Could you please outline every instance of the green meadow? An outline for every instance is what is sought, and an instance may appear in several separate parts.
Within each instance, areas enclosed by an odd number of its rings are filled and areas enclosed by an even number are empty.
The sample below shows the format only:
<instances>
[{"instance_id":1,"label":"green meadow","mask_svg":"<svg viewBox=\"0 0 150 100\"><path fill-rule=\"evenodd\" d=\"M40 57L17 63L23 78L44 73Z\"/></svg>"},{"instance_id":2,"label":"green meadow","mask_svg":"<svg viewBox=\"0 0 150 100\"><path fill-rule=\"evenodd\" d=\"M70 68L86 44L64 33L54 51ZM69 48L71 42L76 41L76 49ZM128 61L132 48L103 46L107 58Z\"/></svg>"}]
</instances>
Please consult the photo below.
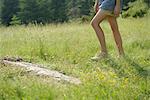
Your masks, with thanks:
<instances>
[{"instance_id":1,"label":"green meadow","mask_svg":"<svg viewBox=\"0 0 150 100\"><path fill-rule=\"evenodd\" d=\"M100 61L96 62L91 61L90 57L94 56L100 49L99 45L98 40L94 31L89 23L74 22L59 24L38 25L18 26L9 26L11 27L0 26L0 57L2 58L6 56L13 57L20 57L29 62L35 63L42 64L46 65L48 69L56 70L70 76L78 77L83 83L79 85L74 85L69 83L56 81L50 78L39 76L35 76L34 73L27 72L23 69L17 67L13 67L5 65L1 63L0 66L0 100L150 100L150 17L145 17L138 19L129 18L125 19L119 18L118 21L119 26L122 37L126 56L123 58L118 58L118 54L113 37L111 30L106 20L101 25L105 33L108 51L109 51L109 57Z\"/></svg>"}]
</instances>

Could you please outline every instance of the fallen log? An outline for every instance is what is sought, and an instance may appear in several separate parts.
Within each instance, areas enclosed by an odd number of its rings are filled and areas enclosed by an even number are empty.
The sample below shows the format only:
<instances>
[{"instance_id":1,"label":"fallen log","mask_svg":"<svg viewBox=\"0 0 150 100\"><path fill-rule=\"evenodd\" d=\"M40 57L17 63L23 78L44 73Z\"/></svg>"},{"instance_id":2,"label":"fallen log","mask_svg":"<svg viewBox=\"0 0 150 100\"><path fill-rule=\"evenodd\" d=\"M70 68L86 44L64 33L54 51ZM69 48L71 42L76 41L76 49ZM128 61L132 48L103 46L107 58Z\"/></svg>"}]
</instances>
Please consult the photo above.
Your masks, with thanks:
<instances>
[{"instance_id":1,"label":"fallen log","mask_svg":"<svg viewBox=\"0 0 150 100\"><path fill-rule=\"evenodd\" d=\"M76 84L77 85L81 83L81 81L77 78L76 78L69 76L63 74L57 71L46 69L47 68L41 65L35 64L34 64L26 62L20 61L14 61L2 60L3 64L12 66L16 67L15 66L19 67L24 68L28 71L34 72L36 75L45 76L51 77L52 78L56 80L70 82L68 83Z\"/></svg>"}]
</instances>

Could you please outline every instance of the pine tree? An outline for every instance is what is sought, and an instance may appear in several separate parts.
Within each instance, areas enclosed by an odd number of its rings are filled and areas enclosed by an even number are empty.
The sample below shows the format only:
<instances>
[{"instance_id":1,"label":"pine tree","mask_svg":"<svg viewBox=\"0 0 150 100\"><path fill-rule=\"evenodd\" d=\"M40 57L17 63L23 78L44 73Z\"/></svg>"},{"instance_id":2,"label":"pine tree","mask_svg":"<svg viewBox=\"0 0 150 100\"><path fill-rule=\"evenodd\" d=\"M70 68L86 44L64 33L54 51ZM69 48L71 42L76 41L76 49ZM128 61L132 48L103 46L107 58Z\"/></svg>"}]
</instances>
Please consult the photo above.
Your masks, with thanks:
<instances>
[{"instance_id":1,"label":"pine tree","mask_svg":"<svg viewBox=\"0 0 150 100\"><path fill-rule=\"evenodd\" d=\"M1 0L0 1L0 25L1 23L1 13L3 1Z\"/></svg>"},{"instance_id":2,"label":"pine tree","mask_svg":"<svg viewBox=\"0 0 150 100\"><path fill-rule=\"evenodd\" d=\"M80 0L76 1L78 0L68 0L67 4L68 2L68 16L71 18L78 18L80 15Z\"/></svg>"},{"instance_id":3,"label":"pine tree","mask_svg":"<svg viewBox=\"0 0 150 100\"><path fill-rule=\"evenodd\" d=\"M21 4L20 2L21 6L21 11L19 13L19 17L20 17L22 22L26 24L32 22L36 22L38 14L37 16L37 12L39 11L38 7L37 0L21 0Z\"/></svg>"},{"instance_id":4,"label":"pine tree","mask_svg":"<svg viewBox=\"0 0 150 100\"><path fill-rule=\"evenodd\" d=\"M91 8L93 4L93 0L81 0L80 5L81 3L80 10L81 15L88 15L86 16L90 15Z\"/></svg>"},{"instance_id":5,"label":"pine tree","mask_svg":"<svg viewBox=\"0 0 150 100\"><path fill-rule=\"evenodd\" d=\"M20 25L21 24L21 20L15 15L14 15L11 20L10 25Z\"/></svg>"},{"instance_id":6,"label":"pine tree","mask_svg":"<svg viewBox=\"0 0 150 100\"><path fill-rule=\"evenodd\" d=\"M50 6L51 12L50 11L51 15L51 21L53 22L57 22L55 23L60 22L64 22L68 20L67 11L67 4L66 0L51 0L51 2Z\"/></svg>"},{"instance_id":7,"label":"pine tree","mask_svg":"<svg viewBox=\"0 0 150 100\"><path fill-rule=\"evenodd\" d=\"M21 11L19 12L19 16L24 24L33 23L42 23L44 24L50 22L50 0L21 0L20 7L21 5Z\"/></svg>"},{"instance_id":8,"label":"pine tree","mask_svg":"<svg viewBox=\"0 0 150 100\"><path fill-rule=\"evenodd\" d=\"M8 23L10 23L13 16L16 15L17 15L17 13L19 10L19 0L4 0L3 3L1 14L1 16L2 24L7 25L11 25Z\"/></svg>"},{"instance_id":9,"label":"pine tree","mask_svg":"<svg viewBox=\"0 0 150 100\"><path fill-rule=\"evenodd\" d=\"M1 16L1 11L3 3L3 0L0 0L0 18Z\"/></svg>"}]
</instances>

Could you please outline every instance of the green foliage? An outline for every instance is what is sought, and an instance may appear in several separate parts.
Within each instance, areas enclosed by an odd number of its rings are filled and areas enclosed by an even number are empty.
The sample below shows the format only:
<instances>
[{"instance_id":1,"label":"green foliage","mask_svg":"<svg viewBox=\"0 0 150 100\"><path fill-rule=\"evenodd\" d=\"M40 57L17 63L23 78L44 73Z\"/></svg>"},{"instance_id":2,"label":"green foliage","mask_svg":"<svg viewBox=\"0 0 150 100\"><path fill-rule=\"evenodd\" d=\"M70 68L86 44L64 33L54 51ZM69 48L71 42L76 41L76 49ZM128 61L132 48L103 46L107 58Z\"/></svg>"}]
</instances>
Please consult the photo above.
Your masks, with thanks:
<instances>
[{"instance_id":1,"label":"green foliage","mask_svg":"<svg viewBox=\"0 0 150 100\"><path fill-rule=\"evenodd\" d=\"M91 21L91 17L86 15L83 15L81 18L81 22L84 22L82 23L86 22L90 22Z\"/></svg>"},{"instance_id":2,"label":"green foliage","mask_svg":"<svg viewBox=\"0 0 150 100\"><path fill-rule=\"evenodd\" d=\"M3 1L1 0L0 1L0 20L1 18L1 13Z\"/></svg>"},{"instance_id":3,"label":"green foliage","mask_svg":"<svg viewBox=\"0 0 150 100\"><path fill-rule=\"evenodd\" d=\"M6 55L13 56L17 55L24 59L33 63L39 63L46 66L51 69L57 70L65 74L78 77L82 80L82 84L77 86L73 85L63 82L58 82L45 77L36 76L35 77L33 73L19 70L18 68L7 66L0 65L0 99L14 100L19 99L30 100L34 100L38 99L47 100L51 99L58 100L121 100L148 100L150 96L149 94L150 90L150 79L147 74L150 74L148 73L150 66L150 31L149 33L150 20L149 18L133 19L120 19L119 17L118 22L121 32L123 38L123 42L126 55L126 58L117 58L117 53L111 31L107 23L100 24L104 30L106 38L108 51L110 56L107 58L98 62L92 62L90 59L91 56L94 56L97 51L99 51L99 45L98 40L94 31L90 25L86 23L70 23L41 25L18 26L4 27L5 26L0 27L0 35L1 39L0 44L0 58L6 56Z\"/></svg>"},{"instance_id":4,"label":"green foliage","mask_svg":"<svg viewBox=\"0 0 150 100\"><path fill-rule=\"evenodd\" d=\"M52 87L52 84L50 85L43 83L43 82L42 78L40 78L32 76L27 75L27 74L23 69L13 68L0 64L0 74L1 72L0 81L0 100L22 100L26 99L30 100L32 99L37 100L35 99L53 100L54 96L55 95L51 92L54 90L54 87Z\"/></svg>"},{"instance_id":5,"label":"green foliage","mask_svg":"<svg viewBox=\"0 0 150 100\"><path fill-rule=\"evenodd\" d=\"M79 3L80 5L80 0L76 1L78 0L67 0L67 5L68 3L67 7L68 5L68 15L70 19L75 18L79 18L80 16L80 8L78 7L80 7Z\"/></svg>"},{"instance_id":6,"label":"green foliage","mask_svg":"<svg viewBox=\"0 0 150 100\"><path fill-rule=\"evenodd\" d=\"M11 20L14 15L17 15L17 13L19 10L19 1L17 0L10 0L12 1L8 0L4 0L3 3L1 14L2 24L6 25L10 25L9 24Z\"/></svg>"},{"instance_id":7,"label":"green foliage","mask_svg":"<svg viewBox=\"0 0 150 100\"><path fill-rule=\"evenodd\" d=\"M10 25L21 25L21 20L15 15L14 15L11 20Z\"/></svg>"},{"instance_id":8,"label":"green foliage","mask_svg":"<svg viewBox=\"0 0 150 100\"><path fill-rule=\"evenodd\" d=\"M91 11L90 13L91 9L91 8L94 8L92 7L93 5L93 0L81 0L80 3L80 11L81 15L90 15Z\"/></svg>"},{"instance_id":9,"label":"green foliage","mask_svg":"<svg viewBox=\"0 0 150 100\"><path fill-rule=\"evenodd\" d=\"M26 24L31 23L44 23L42 24L53 22L63 22L68 20L67 12L66 8L67 10L66 0L62 1L62 0L61 1L51 0L21 0L20 7L21 5L21 11L19 13L19 17L21 18L22 22Z\"/></svg>"},{"instance_id":10,"label":"green foliage","mask_svg":"<svg viewBox=\"0 0 150 100\"><path fill-rule=\"evenodd\" d=\"M149 8L148 13L147 15L150 16L150 10Z\"/></svg>"},{"instance_id":11,"label":"green foliage","mask_svg":"<svg viewBox=\"0 0 150 100\"><path fill-rule=\"evenodd\" d=\"M66 0L51 0L50 8L51 10L50 15L51 13L51 21L53 22L57 22L55 23L60 22L64 22L68 20L67 11L67 4Z\"/></svg>"},{"instance_id":12,"label":"green foliage","mask_svg":"<svg viewBox=\"0 0 150 100\"><path fill-rule=\"evenodd\" d=\"M123 17L131 17L129 16L137 18L138 17L144 17L144 16L147 12L148 11L148 7L146 3L145 4L144 0L138 0L134 2L128 4L129 9L123 13Z\"/></svg>"},{"instance_id":13,"label":"green foliage","mask_svg":"<svg viewBox=\"0 0 150 100\"><path fill-rule=\"evenodd\" d=\"M49 23L61 23L69 21L67 20L81 19L81 22L84 17L85 16L89 17L89 18L96 14L95 13L93 10L93 7L95 0L0 0L0 16L2 24L6 25L10 25L11 20L14 15L18 16L20 19L22 24L36 23L40 23L44 24ZM147 12L148 7L150 7L150 3L149 0L123 0L124 9L122 10L124 11L123 16L126 17L130 17L128 16L135 17L143 17Z\"/></svg>"},{"instance_id":14,"label":"green foliage","mask_svg":"<svg viewBox=\"0 0 150 100\"><path fill-rule=\"evenodd\" d=\"M148 6L150 9L150 0L144 0L144 1Z\"/></svg>"},{"instance_id":15,"label":"green foliage","mask_svg":"<svg viewBox=\"0 0 150 100\"><path fill-rule=\"evenodd\" d=\"M133 2L137 0L123 0L123 4L126 6L128 6L129 1L130 2Z\"/></svg>"},{"instance_id":16,"label":"green foliage","mask_svg":"<svg viewBox=\"0 0 150 100\"><path fill-rule=\"evenodd\" d=\"M34 77L34 73L24 71L14 67L0 65L0 99L14 100L18 99L29 100L48 100L52 99L57 100L119 100L148 100L150 96L150 79L147 74L150 74L150 39L149 41L150 33L149 29L150 23L150 19L145 17L146 18L136 19L133 18L129 19L118 19L118 22L123 40L124 47L126 55L126 58L117 58L117 50L115 47L114 41L111 30L108 26L108 23L104 22L100 25L104 30L106 38L108 51L109 51L109 58L96 62L90 61L90 57L95 55L95 54L99 49L99 45L98 40L94 31L91 26L87 23L74 23L53 24L43 25L15 26L7 27L1 26L0 29L0 57L9 56L18 56L25 59L26 61L30 61L33 63L37 63L46 65L48 70L48 68L57 70L63 73L71 76L75 76L81 79L82 84L77 86L63 82L58 82L45 77L35 76Z\"/></svg>"},{"instance_id":17,"label":"green foliage","mask_svg":"<svg viewBox=\"0 0 150 100\"><path fill-rule=\"evenodd\" d=\"M49 12L50 10L48 6L49 6L50 2L49 0L21 0L20 3L21 9L19 13L19 17L21 18L22 23L26 24L31 23L44 23L49 22L48 18L50 17Z\"/></svg>"}]
</instances>

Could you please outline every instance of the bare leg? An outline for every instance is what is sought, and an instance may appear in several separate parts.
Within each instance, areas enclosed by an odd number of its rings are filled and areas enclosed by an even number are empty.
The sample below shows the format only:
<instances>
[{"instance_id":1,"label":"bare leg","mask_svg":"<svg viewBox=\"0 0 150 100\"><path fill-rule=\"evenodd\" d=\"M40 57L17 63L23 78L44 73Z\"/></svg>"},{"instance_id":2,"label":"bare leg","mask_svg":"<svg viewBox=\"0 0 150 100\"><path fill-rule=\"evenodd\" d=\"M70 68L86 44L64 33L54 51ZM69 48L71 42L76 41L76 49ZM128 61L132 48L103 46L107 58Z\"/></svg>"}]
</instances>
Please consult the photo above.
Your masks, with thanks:
<instances>
[{"instance_id":1,"label":"bare leg","mask_svg":"<svg viewBox=\"0 0 150 100\"><path fill-rule=\"evenodd\" d=\"M117 21L115 17L109 16L107 18L113 32L114 37L118 50L120 55L124 55L124 50L123 49L121 36L119 31Z\"/></svg>"},{"instance_id":2,"label":"bare leg","mask_svg":"<svg viewBox=\"0 0 150 100\"><path fill-rule=\"evenodd\" d=\"M99 10L92 20L91 23L91 24L95 31L99 40L101 47L101 51L107 53L106 45L105 38L103 31L99 24L105 19L107 15L100 10Z\"/></svg>"}]
</instances>

